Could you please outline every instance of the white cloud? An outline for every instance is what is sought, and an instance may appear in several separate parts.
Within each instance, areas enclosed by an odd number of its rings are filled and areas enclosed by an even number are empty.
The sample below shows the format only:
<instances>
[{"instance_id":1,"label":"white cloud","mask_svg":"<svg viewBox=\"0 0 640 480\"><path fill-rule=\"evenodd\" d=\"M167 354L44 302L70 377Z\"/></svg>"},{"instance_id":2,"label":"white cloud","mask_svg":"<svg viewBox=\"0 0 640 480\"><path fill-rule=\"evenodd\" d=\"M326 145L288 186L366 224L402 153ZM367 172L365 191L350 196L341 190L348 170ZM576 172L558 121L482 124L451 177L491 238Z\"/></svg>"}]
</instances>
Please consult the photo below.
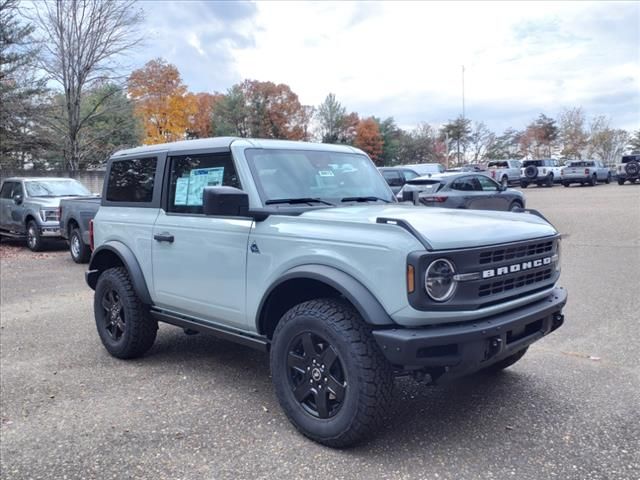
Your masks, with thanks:
<instances>
[{"instance_id":1,"label":"white cloud","mask_svg":"<svg viewBox=\"0 0 640 480\"><path fill-rule=\"evenodd\" d=\"M212 11L207 2L179 3L157 3L150 22L161 23L166 35L156 49L148 48L149 57L171 55L190 87L197 90L210 89L224 90L243 77L289 84L305 104L318 105L330 91L335 93L343 104L363 115L394 116L400 125L410 126L422 120L438 124L461 113L461 65L465 65L465 88L468 117L486 121L492 128L501 129L510 125L521 128L540 112L555 116L563 107L581 105L590 114L609 114L617 127L640 128L640 3L484 2L369 2L259 2L253 5L229 3L224 11ZM180 48L181 36L188 48Z\"/></svg>"}]
</instances>

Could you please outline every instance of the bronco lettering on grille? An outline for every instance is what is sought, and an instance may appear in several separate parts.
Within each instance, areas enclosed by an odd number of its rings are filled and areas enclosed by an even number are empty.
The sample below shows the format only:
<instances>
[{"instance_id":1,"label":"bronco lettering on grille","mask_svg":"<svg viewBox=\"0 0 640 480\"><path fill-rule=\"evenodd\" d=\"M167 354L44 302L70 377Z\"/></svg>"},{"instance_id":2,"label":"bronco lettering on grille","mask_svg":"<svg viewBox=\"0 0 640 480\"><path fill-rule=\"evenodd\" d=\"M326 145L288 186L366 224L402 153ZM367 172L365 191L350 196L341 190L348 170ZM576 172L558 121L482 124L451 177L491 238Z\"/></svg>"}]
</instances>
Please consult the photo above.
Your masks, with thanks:
<instances>
[{"instance_id":1,"label":"bronco lettering on grille","mask_svg":"<svg viewBox=\"0 0 640 480\"><path fill-rule=\"evenodd\" d=\"M549 265L553 262L553 257L549 256L543 258L500 267L493 269L482 270L482 278L485 279L509 274Z\"/></svg>"}]
</instances>

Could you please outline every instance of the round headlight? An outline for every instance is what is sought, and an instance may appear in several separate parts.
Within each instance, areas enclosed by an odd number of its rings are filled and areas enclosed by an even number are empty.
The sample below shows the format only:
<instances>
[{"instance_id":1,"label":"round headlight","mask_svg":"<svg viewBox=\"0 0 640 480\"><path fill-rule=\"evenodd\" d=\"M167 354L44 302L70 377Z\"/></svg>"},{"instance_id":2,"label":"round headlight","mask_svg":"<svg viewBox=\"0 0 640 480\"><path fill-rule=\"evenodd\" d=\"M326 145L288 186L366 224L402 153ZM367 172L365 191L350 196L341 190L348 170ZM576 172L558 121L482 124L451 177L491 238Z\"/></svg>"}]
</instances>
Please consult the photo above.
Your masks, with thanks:
<instances>
[{"instance_id":1,"label":"round headlight","mask_svg":"<svg viewBox=\"0 0 640 480\"><path fill-rule=\"evenodd\" d=\"M454 265L449 260L443 259L436 259L428 267L425 274L425 289L429 296L434 300L438 302L443 302L450 298L454 293L457 281L454 279L455 271Z\"/></svg>"}]
</instances>

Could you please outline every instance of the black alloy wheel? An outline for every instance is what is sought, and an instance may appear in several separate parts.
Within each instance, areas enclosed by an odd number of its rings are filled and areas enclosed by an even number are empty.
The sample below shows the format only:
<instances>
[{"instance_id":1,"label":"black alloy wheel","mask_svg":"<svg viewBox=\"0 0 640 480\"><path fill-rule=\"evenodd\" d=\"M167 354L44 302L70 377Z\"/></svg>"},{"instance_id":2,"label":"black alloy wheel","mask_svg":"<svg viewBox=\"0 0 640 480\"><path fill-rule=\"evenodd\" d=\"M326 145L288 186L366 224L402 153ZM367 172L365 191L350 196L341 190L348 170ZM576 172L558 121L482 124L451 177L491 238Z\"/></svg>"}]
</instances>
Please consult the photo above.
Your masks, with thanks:
<instances>
[{"instance_id":1,"label":"black alloy wheel","mask_svg":"<svg viewBox=\"0 0 640 480\"><path fill-rule=\"evenodd\" d=\"M119 342L125 332L126 324L125 313L117 291L113 289L108 289L104 291L102 298L101 305L104 311L103 316L104 327L110 338L115 342Z\"/></svg>"},{"instance_id":2,"label":"black alloy wheel","mask_svg":"<svg viewBox=\"0 0 640 480\"><path fill-rule=\"evenodd\" d=\"M296 399L304 410L312 416L323 419L330 418L336 415L342 406L347 389L347 381L343 365L336 350L327 340L316 334L309 332L304 332L293 339L290 343L288 351L288 379Z\"/></svg>"}]
</instances>

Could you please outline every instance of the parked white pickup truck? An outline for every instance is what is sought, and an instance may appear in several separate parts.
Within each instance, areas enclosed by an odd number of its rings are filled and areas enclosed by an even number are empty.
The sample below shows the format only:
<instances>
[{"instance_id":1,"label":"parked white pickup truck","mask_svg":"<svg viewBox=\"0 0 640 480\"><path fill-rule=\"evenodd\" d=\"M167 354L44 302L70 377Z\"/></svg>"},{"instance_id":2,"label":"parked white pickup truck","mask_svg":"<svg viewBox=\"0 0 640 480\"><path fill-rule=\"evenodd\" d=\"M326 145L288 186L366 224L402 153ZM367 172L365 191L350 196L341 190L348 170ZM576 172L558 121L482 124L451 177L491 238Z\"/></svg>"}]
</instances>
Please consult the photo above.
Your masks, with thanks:
<instances>
[{"instance_id":1,"label":"parked white pickup truck","mask_svg":"<svg viewBox=\"0 0 640 480\"><path fill-rule=\"evenodd\" d=\"M504 187L508 187L510 183L517 182L520 180L520 176L521 162L518 160L494 160L487 163L487 175L489 176Z\"/></svg>"}]
</instances>

